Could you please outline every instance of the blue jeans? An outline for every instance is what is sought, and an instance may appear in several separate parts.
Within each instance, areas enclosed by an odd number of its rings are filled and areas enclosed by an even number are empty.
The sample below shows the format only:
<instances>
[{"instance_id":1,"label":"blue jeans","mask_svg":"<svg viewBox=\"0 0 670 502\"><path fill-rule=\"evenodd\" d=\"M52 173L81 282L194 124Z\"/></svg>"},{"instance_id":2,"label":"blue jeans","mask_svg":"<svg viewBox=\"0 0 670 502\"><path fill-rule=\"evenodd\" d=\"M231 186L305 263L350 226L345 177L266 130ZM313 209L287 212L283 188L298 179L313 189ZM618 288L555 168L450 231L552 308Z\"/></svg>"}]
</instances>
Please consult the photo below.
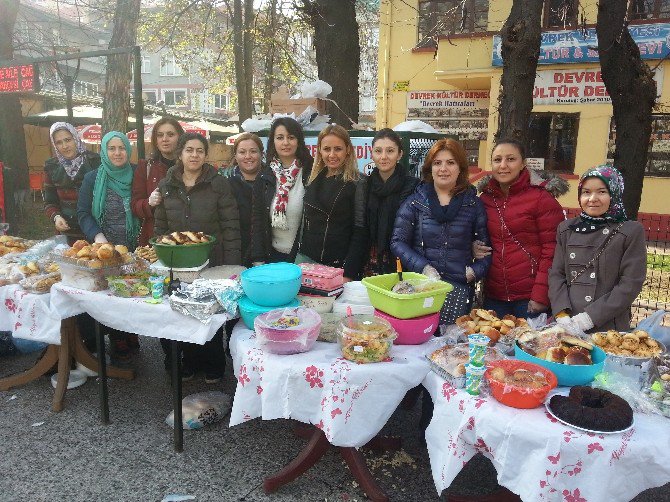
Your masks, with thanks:
<instances>
[{"instance_id":1,"label":"blue jeans","mask_svg":"<svg viewBox=\"0 0 670 502\"><path fill-rule=\"evenodd\" d=\"M499 318L501 318L505 315L510 314L520 318L534 318L540 315L540 313L528 313L528 305L529 299L510 301L504 301L487 298L486 297L483 305L485 310L494 310Z\"/></svg>"}]
</instances>

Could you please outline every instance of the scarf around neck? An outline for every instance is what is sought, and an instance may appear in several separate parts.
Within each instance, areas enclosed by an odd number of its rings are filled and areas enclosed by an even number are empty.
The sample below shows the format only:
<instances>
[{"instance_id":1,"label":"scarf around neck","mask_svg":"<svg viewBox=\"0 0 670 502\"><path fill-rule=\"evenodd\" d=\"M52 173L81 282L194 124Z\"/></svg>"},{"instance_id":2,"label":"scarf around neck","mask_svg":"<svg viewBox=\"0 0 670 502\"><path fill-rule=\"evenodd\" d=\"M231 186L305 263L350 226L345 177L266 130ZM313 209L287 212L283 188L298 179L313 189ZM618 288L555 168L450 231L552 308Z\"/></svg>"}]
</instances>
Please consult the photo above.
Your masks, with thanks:
<instances>
[{"instance_id":1,"label":"scarf around neck","mask_svg":"<svg viewBox=\"0 0 670 502\"><path fill-rule=\"evenodd\" d=\"M406 173L401 165L397 165L393 173L385 182L381 177L378 168L374 168L368 179L368 222L371 242L376 247L377 255L389 251L391 236L396 215L400 205L400 197L406 182Z\"/></svg>"},{"instance_id":2,"label":"scarf around neck","mask_svg":"<svg viewBox=\"0 0 670 502\"><path fill-rule=\"evenodd\" d=\"M133 176L133 170L128 160L122 167L114 166L107 155L107 145L113 138L118 138L123 142L129 160L132 150L130 143L125 134L117 131L111 131L104 136L101 143L101 164L97 172L93 193L92 213L98 224L102 225L105 214L105 207L108 187L122 198L125 213L127 242L134 247L140 228L139 219L134 216L130 207L131 191Z\"/></svg>"},{"instance_id":3,"label":"scarf around neck","mask_svg":"<svg viewBox=\"0 0 670 502\"><path fill-rule=\"evenodd\" d=\"M86 150L74 126L65 122L55 122L50 129L50 139L59 163L64 169L67 175L72 179L74 179L79 171L85 159L85 154ZM53 137L56 132L62 130L66 131L71 134L76 145L77 155L72 159L66 159L59 151L55 144Z\"/></svg>"},{"instance_id":4,"label":"scarf around neck","mask_svg":"<svg viewBox=\"0 0 670 502\"><path fill-rule=\"evenodd\" d=\"M271 227L286 230L288 229L288 221L286 213L289 197L289 192L294 185L301 169L297 157L289 167L285 168L279 159L275 158L270 162L270 167L276 178L276 201L271 213Z\"/></svg>"},{"instance_id":5,"label":"scarf around neck","mask_svg":"<svg viewBox=\"0 0 670 502\"><path fill-rule=\"evenodd\" d=\"M441 224L449 223L457 216L463 204L466 194L470 189L470 188L452 197L448 205L444 206L441 206L438 196L432 182L427 184L428 189L427 192L430 212L433 218Z\"/></svg>"},{"instance_id":6,"label":"scarf around neck","mask_svg":"<svg viewBox=\"0 0 670 502\"><path fill-rule=\"evenodd\" d=\"M580 220L569 227L573 230L582 233L590 233L598 230L609 223L618 223L628 220L623 201L624 180L620 172L612 166L607 164L603 164L592 168L587 171L581 176L578 186L578 200L581 207L581 193L584 182L589 178L597 178L603 181L607 188L611 197L609 209L599 217L594 217L587 215L583 209L580 214Z\"/></svg>"}]
</instances>

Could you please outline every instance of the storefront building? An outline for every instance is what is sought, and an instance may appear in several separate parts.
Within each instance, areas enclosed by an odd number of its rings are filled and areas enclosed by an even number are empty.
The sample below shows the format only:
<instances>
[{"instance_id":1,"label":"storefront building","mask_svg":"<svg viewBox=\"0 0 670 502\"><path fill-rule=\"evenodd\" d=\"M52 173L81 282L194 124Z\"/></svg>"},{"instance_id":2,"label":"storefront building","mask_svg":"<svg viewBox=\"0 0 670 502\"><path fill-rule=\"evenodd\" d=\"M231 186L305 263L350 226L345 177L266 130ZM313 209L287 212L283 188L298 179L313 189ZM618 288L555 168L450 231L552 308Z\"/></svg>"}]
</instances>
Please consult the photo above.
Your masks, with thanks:
<instances>
[{"instance_id":1,"label":"storefront building","mask_svg":"<svg viewBox=\"0 0 670 502\"><path fill-rule=\"evenodd\" d=\"M457 135L464 142L475 179L490 168L490 155L498 121L497 107L502 65L498 33L508 16L512 0L419 0L391 0L381 3L378 93L376 127L391 127L403 121L418 119L430 123L441 132ZM610 100L601 77L596 48L595 24L597 16L597 0L545 0L542 43L535 85L533 113L529 125L529 161L533 166L556 172L570 181L572 190L560 200L564 207L576 208L576 187L578 176L590 167L612 159L615 131ZM629 29L645 60L655 72L659 96L655 113L640 212L663 215L659 221L668 228L670 213L670 60L670 0L650 0L632 3Z\"/></svg>"}]
</instances>

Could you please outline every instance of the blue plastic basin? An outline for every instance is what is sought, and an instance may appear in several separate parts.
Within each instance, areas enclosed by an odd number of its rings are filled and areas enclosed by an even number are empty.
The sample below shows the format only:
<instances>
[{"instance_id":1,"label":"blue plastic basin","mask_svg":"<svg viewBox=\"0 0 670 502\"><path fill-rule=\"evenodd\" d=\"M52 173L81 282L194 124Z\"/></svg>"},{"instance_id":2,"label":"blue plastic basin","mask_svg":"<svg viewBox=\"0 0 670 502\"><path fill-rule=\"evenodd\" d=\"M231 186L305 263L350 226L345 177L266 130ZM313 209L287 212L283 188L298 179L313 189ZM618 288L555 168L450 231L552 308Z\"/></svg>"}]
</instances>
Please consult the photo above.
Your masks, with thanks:
<instances>
[{"instance_id":1,"label":"blue plastic basin","mask_svg":"<svg viewBox=\"0 0 670 502\"><path fill-rule=\"evenodd\" d=\"M254 330L254 321L257 316L266 312L280 308L289 307L296 307L300 306L299 300L295 299L292 301L285 305L272 307L262 306L251 301L247 296L243 296L238 302L241 317L244 323L249 329Z\"/></svg>"},{"instance_id":2,"label":"blue plastic basin","mask_svg":"<svg viewBox=\"0 0 670 502\"><path fill-rule=\"evenodd\" d=\"M285 305L295 299L300 288L302 271L298 265L282 262L257 266L241 272L241 284L245 293L252 302L262 306L275 307Z\"/></svg>"},{"instance_id":3,"label":"blue plastic basin","mask_svg":"<svg viewBox=\"0 0 670 502\"><path fill-rule=\"evenodd\" d=\"M593 365L568 365L544 360L531 355L524 351L515 343L515 358L524 361L535 363L549 370L555 374L557 378L559 386L564 386L587 385L594 380L595 376L603 370L606 354L601 348L594 346L591 354Z\"/></svg>"}]
</instances>

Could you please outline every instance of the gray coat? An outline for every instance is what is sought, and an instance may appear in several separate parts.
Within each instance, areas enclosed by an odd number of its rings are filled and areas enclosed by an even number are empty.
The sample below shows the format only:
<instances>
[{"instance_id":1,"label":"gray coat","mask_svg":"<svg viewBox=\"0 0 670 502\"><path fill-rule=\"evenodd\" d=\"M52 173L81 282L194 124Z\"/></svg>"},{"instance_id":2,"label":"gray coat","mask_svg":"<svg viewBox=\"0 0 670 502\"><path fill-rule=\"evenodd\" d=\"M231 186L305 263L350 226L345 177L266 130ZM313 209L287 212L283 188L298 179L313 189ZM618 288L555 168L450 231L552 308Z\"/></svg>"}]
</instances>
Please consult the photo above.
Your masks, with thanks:
<instances>
[{"instance_id":1,"label":"gray coat","mask_svg":"<svg viewBox=\"0 0 670 502\"><path fill-rule=\"evenodd\" d=\"M568 227L577 221L579 217L562 222L557 229L557 243L552 266L549 272L549 290L552 312L556 313L568 309L572 316L582 312L587 312L594 324L593 332L611 329L626 331L630 329L630 307L642 289L646 276L646 254L645 235L643 226L638 221L627 221L610 241L596 262L583 273L571 285L567 284L594 256L612 231L617 227L619 223L610 223L602 229L594 232L581 234L572 230Z\"/></svg>"}]
</instances>

